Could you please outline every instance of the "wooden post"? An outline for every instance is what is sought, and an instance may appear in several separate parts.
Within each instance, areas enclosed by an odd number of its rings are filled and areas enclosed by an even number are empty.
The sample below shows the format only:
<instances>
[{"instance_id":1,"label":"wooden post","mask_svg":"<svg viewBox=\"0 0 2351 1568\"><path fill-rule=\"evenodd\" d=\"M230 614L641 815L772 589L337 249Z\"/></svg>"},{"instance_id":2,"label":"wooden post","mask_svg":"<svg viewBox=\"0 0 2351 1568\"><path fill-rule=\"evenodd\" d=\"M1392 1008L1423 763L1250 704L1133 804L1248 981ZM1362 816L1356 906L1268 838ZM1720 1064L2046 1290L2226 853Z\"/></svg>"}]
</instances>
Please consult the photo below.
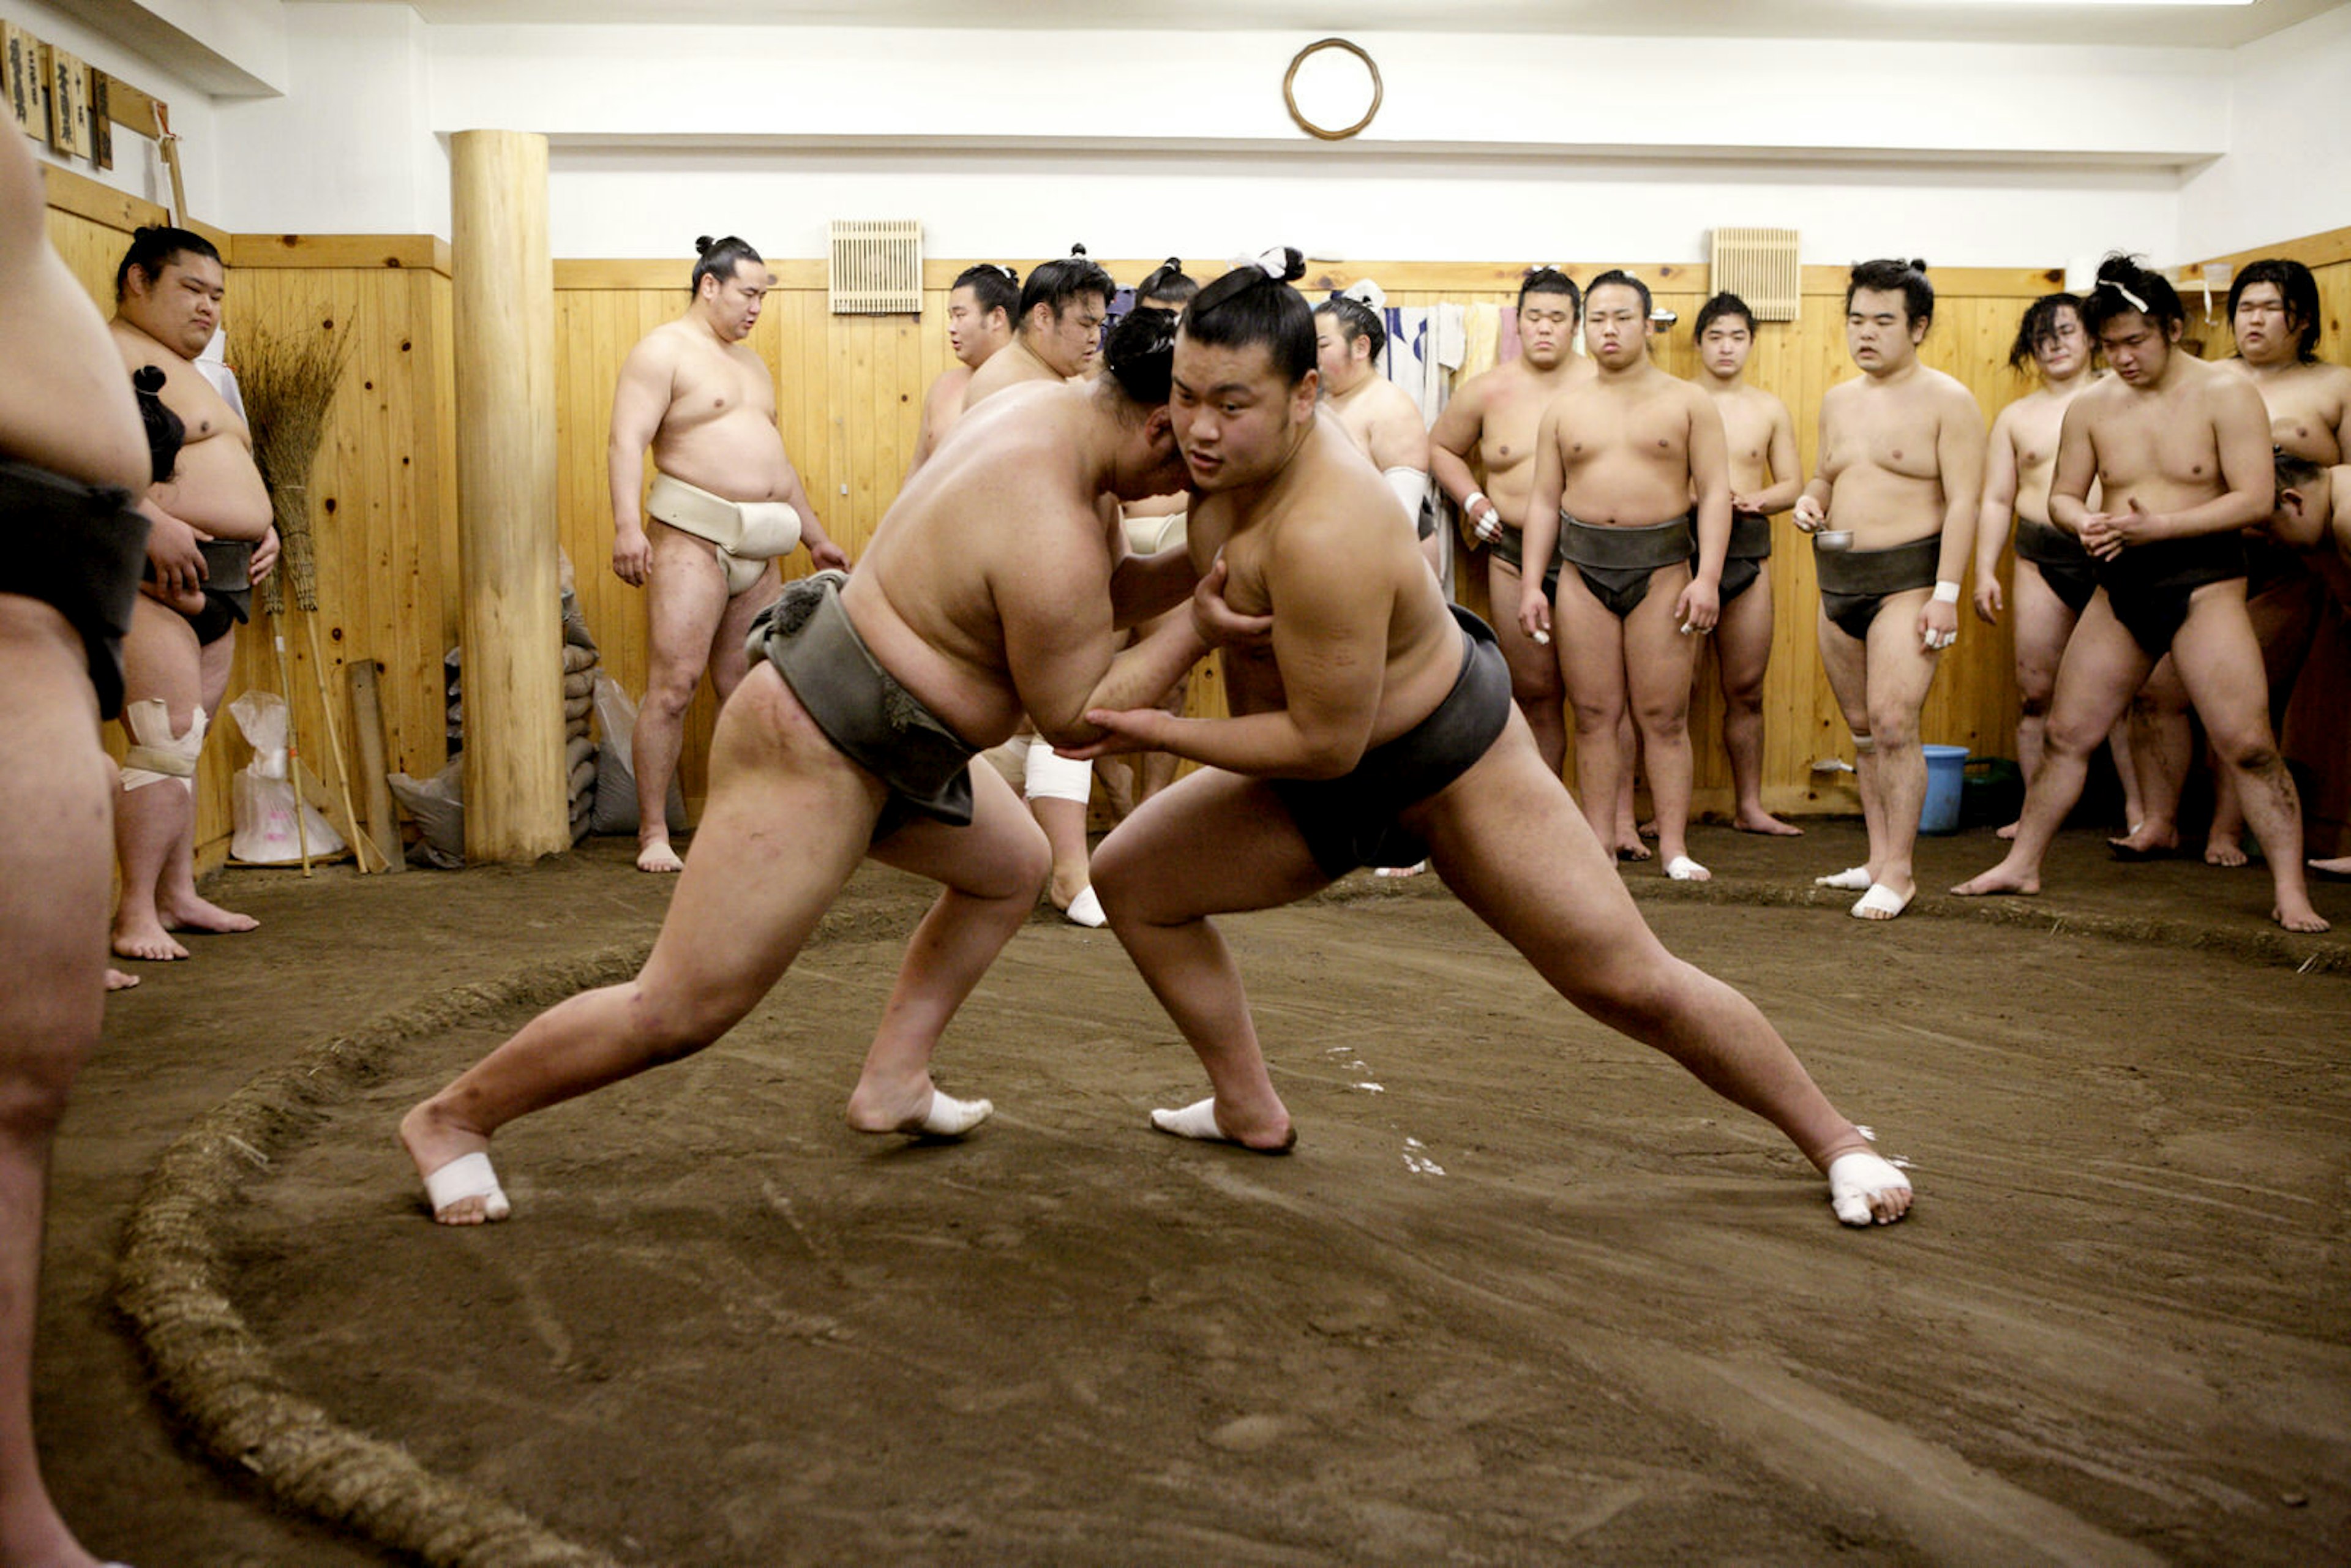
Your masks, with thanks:
<instances>
[{"instance_id":1,"label":"wooden post","mask_svg":"<svg viewBox=\"0 0 2351 1568\"><path fill-rule=\"evenodd\" d=\"M543 135L469 130L452 136L453 265L467 859L474 862L524 862L569 848L561 692L553 280L548 237L548 147Z\"/></svg>"},{"instance_id":2,"label":"wooden post","mask_svg":"<svg viewBox=\"0 0 2351 1568\"><path fill-rule=\"evenodd\" d=\"M405 856L387 772L385 738L379 685L381 667L375 660L362 659L349 664L345 670L351 703L355 747L368 809L367 818L370 839L387 872L398 873L406 870Z\"/></svg>"}]
</instances>

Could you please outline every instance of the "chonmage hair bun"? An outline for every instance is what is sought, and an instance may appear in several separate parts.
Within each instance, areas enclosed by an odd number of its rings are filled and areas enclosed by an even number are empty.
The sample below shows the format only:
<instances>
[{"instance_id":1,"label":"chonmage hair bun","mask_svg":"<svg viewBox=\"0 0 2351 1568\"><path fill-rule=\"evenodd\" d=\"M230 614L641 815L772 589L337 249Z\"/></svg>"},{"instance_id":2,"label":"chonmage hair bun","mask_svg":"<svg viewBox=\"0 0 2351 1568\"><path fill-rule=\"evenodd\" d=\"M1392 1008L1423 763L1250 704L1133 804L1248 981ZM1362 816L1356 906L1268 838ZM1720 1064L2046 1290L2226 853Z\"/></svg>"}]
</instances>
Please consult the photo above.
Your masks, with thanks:
<instances>
[{"instance_id":1,"label":"chonmage hair bun","mask_svg":"<svg viewBox=\"0 0 2351 1568\"><path fill-rule=\"evenodd\" d=\"M706 255L716 242L713 236L705 235L698 236L695 242L695 248L697 256Z\"/></svg>"},{"instance_id":2,"label":"chonmage hair bun","mask_svg":"<svg viewBox=\"0 0 2351 1568\"><path fill-rule=\"evenodd\" d=\"M1922 258L1911 258L1908 263L1909 267L1914 271L1923 275L1928 270L1928 263Z\"/></svg>"},{"instance_id":3,"label":"chonmage hair bun","mask_svg":"<svg viewBox=\"0 0 2351 1568\"><path fill-rule=\"evenodd\" d=\"M1070 255L1073 257L1084 257L1089 254L1086 246L1081 243L1074 243L1071 248Z\"/></svg>"}]
</instances>

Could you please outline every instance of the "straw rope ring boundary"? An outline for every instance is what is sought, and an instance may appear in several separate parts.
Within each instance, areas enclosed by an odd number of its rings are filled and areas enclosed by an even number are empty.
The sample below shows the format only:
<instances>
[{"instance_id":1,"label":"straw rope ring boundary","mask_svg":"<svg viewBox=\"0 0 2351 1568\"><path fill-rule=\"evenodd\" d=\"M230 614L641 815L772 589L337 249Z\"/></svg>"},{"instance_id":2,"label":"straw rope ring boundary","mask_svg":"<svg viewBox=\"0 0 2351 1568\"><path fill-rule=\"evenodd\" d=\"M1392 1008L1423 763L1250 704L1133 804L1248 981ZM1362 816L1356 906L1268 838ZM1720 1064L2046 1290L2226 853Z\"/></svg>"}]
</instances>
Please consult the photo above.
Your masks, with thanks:
<instances>
[{"instance_id":1,"label":"straw rope ring boundary","mask_svg":"<svg viewBox=\"0 0 2351 1568\"><path fill-rule=\"evenodd\" d=\"M606 1553L566 1541L521 1511L471 1485L433 1475L402 1448L345 1427L288 1384L227 1296L215 1222L242 1187L321 1128L329 1108L383 1077L394 1052L417 1038L478 1021L485 1013L551 1001L636 974L651 948L645 942L532 967L501 980L457 988L307 1048L289 1062L259 1074L169 1145L144 1186L128 1225L114 1299L147 1361L158 1396L215 1464L250 1478L276 1501L438 1568L620 1568ZM2351 972L2351 946L2295 942L2281 933L2224 930L2078 912L2060 914L2022 902L1928 899L1912 914L2189 949L2318 973ZM1779 907L1842 906L1843 897L1813 889L1723 880L1703 884L1634 883L1641 899ZM1310 903L1447 894L1441 886L1367 884L1360 894L1329 889ZM834 914L820 924L809 946L858 936L868 922Z\"/></svg>"}]
</instances>

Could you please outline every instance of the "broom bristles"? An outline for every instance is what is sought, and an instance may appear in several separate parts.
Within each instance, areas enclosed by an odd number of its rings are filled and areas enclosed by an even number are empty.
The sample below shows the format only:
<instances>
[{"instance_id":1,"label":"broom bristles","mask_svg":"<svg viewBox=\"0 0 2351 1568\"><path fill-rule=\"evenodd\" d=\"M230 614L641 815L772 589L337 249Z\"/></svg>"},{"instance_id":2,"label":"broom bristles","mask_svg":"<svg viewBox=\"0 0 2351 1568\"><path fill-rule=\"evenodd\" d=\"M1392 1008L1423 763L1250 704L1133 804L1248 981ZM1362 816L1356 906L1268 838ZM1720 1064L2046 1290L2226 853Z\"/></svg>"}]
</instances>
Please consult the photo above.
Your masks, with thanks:
<instances>
[{"instance_id":1,"label":"broom bristles","mask_svg":"<svg viewBox=\"0 0 2351 1568\"><path fill-rule=\"evenodd\" d=\"M297 604L307 612L317 611L314 520L307 491L339 383L350 358L349 336L328 329L314 332L277 332L256 328L245 336L238 360L238 378L253 434L255 461L271 494L283 559L283 576L290 583Z\"/></svg>"}]
</instances>

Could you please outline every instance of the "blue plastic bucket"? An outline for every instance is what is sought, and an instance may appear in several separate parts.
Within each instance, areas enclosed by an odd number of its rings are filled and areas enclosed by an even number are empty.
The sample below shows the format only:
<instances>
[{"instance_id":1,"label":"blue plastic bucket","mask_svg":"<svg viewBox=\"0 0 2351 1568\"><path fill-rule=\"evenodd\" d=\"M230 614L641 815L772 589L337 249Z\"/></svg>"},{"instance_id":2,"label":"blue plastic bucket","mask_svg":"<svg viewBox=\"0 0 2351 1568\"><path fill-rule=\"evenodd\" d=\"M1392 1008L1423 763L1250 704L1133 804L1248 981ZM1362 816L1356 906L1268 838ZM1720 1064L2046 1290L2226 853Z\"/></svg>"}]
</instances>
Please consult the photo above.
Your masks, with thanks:
<instances>
[{"instance_id":1,"label":"blue plastic bucket","mask_svg":"<svg viewBox=\"0 0 2351 1568\"><path fill-rule=\"evenodd\" d=\"M1927 786L1921 812L1920 831L1928 834L1949 834L1956 831L1959 825L1965 767L1969 755L1967 747L1928 744L1922 747L1927 768Z\"/></svg>"}]
</instances>

